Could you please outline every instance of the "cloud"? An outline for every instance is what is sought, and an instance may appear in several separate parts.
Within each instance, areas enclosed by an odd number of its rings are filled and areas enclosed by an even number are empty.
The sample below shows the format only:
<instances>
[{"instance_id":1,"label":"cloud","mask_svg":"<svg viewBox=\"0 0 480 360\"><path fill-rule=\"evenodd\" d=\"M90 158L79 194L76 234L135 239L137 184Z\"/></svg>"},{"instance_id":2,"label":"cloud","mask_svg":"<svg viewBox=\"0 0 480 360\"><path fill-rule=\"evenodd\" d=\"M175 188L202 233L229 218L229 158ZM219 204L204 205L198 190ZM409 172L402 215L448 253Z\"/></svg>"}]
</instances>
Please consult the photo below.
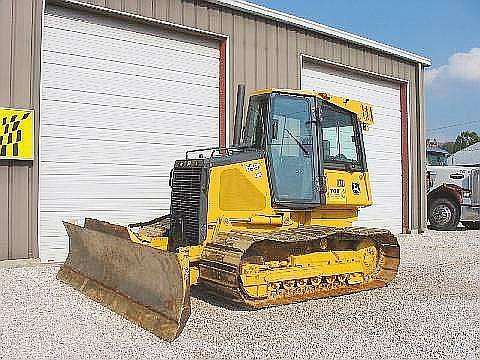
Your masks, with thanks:
<instances>
[{"instance_id":1,"label":"cloud","mask_svg":"<svg viewBox=\"0 0 480 360\"><path fill-rule=\"evenodd\" d=\"M441 80L460 80L470 82L480 82L480 48L472 48L468 53L457 53L451 56L448 61L448 64L435 68L428 69L425 73L425 80L427 85L432 85Z\"/></svg>"}]
</instances>

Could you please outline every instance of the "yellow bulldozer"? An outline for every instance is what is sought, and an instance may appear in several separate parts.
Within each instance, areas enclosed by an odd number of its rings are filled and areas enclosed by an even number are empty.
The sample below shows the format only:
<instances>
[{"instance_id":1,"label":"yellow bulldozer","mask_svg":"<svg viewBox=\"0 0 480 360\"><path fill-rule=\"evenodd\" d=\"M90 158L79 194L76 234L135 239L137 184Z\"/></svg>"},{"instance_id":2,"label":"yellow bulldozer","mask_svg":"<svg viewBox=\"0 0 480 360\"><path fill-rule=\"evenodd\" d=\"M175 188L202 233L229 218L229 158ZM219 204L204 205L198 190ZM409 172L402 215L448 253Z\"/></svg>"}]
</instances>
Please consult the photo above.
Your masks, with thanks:
<instances>
[{"instance_id":1,"label":"yellow bulldozer","mask_svg":"<svg viewBox=\"0 0 480 360\"><path fill-rule=\"evenodd\" d=\"M171 197L171 210L169 215L147 222L123 226L87 218L83 226L64 222L70 241L69 256L57 275L59 279L165 340L171 341L179 336L190 315L190 287L194 286L225 301L251 308L259 308L351 293L386 286L395 276L400 262L400 250L396 237L387 230L351 226L358 218L359 208L373 205L362 132L373 124L372 106L361 102L312 91L273 89L257 91L250 96L247 117L243 122L244 87L239 87L235 125L234 147L203 149L187 152L186 157L176 161L170 175Z\"/></svg>"}]
</instances>

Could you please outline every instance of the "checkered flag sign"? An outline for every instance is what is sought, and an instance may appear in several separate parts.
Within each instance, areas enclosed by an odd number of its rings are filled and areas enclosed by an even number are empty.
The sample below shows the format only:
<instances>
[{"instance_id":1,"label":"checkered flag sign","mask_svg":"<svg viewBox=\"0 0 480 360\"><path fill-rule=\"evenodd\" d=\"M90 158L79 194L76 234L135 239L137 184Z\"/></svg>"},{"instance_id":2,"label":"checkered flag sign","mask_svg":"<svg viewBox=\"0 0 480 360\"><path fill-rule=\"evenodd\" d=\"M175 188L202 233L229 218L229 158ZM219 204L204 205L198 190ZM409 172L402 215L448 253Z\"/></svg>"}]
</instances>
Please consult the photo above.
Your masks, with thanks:
<instances>
[{"instance_id":1,"label":"checkered flag sign","mask_svg":"<svg viewBox=\"0 0 480 360\"><path fill-rule=\"evenodd\" d=\"M0 109L0 159L12 159L29 160L33 159L33 111L29 110Z\"/></svg>"}]
</instances>

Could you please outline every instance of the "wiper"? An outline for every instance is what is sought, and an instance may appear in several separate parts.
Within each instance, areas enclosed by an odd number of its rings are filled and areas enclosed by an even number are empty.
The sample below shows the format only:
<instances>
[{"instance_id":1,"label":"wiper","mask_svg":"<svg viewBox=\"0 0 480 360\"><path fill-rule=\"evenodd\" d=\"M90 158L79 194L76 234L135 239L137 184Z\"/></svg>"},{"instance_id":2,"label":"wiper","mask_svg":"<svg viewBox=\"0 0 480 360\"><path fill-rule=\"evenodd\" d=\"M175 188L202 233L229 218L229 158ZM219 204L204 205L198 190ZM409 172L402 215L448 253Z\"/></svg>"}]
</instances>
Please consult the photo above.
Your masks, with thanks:
<instances>
[{"instance_id":1,"label":"wiper","mask_svg":"<svg viewBox=\"0 0 480 360\"><path fill-rule=\"evenodd\" d=\"M294 140L302 150L305 154L306 155L310 155L308 151L300 141L285 127L284 129Z\"/></svg>"}]
</instances>

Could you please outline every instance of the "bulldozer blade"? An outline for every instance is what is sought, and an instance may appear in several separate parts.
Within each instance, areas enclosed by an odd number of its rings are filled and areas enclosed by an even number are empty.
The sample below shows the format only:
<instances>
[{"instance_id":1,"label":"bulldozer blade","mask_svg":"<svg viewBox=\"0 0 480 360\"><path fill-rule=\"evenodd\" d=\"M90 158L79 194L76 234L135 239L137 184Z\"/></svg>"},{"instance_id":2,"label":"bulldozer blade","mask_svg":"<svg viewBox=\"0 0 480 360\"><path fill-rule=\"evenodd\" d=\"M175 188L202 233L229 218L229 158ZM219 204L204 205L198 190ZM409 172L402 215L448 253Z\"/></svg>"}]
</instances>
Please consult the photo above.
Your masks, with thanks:
<instances>
[{"instance_id":1,"label":"bulldozer blade","mask_svg":"<svg viewBox=\"0 0 480 360\"><path fill-rule=\"evenodd\" d=\"M87 218L84 228L64 221L70 241L70 248L67 260L57 274L57 278L127 319L167 341L172 341L177 338L183 329L190 315L190 292L188 258L183 258L181 254L172 253L156 249L130 241L127 228Z\"/></svg>"}]
</instances>

